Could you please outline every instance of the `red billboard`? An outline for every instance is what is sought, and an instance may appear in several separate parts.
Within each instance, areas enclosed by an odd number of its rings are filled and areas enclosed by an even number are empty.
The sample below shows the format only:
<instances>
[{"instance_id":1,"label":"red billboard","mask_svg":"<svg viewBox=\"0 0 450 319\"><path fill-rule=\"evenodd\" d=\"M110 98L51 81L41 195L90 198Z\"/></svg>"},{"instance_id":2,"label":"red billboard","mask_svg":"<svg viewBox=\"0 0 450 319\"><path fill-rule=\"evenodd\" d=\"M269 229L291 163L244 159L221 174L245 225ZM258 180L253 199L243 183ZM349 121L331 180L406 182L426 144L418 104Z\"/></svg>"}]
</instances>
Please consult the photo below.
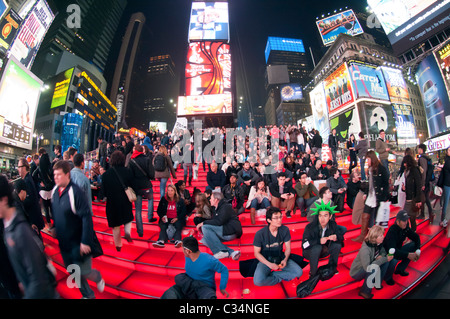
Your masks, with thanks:
<instances>
[{"instance_id":1,"label":"red billboard","mask_svg":"<svg viewBox=\"0 0 450 319\"><path fill-rule=\"evenodd\" d=\"M338 112L342 111L355 102L354 94L352 88L349 74L348 69L346 63L344 63L336 70L329 76L324 80L324 85L328 109L330 117Z\"/></svg>"}]
</instances>

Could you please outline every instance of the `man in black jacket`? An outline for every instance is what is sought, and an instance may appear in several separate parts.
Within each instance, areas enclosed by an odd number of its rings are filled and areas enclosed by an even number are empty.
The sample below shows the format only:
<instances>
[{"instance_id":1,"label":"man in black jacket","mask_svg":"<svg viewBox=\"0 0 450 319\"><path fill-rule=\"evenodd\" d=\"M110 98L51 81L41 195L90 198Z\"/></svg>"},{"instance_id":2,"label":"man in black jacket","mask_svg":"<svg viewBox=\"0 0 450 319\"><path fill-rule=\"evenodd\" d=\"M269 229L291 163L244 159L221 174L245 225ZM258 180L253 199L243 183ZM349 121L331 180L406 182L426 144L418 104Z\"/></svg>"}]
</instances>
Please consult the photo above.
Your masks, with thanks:
<instances>
[{"instance_id":1,"label":"man in black jacket","mask_svg":"<svg viewBox=\"0 0 450 319\"><path fill-rule=\"evenodd\" d=\"M329 136L328 141L328 145L330 148L332 155L333 165L336 166L337 166L337 156L338 142L338 137L336 133L336 129L333 129L331 134Z\"/></svg>"},{"instance_id":2,"label":"man in black jacket","mask_svg":"<svg viewBox=\"0 0 450 319\"><path fill-rule=\"evenodd\" d=\"M390 263L385 277L387 284L391 285L395 284L392 278L393 273L408 277L409 273L405 271L410 261L417 261L420 255L420 251L416 251L421 248L421 243L419 235L416 232L412 231L408 224L409 216L405 210L400 210L397 215L395 223L388 230L384 239L383 244L386 252L391 253L391 249L395 249L394 258ZM404 245L403 244L406 238L408 238L412 241ZM400 262L397 266L398 260Z\"/></svg>"},{"instance_id":3,"label":"man in black jacket","mask_svg":"<svg viewBox=\"0 0 450 319\"><path fill-rule=\"evenodd\" d=\"M222 243L224 241L229 241L242 237L242 226L231 205L228 204L221 192L213 191L210 200L211 206L215 208L211 219L207 220L197 225L197 229L201 230L204 236L202 241L212 252L215 258L220 259L227 257L231 257L234 261L240 259L240 251L235 251Z\"/></svg>"},{"instance_id":4,"label":"man in black jacket","mask_svg":"<svg viewBox=\"0 0 450 319\"><path fill-rule=\"evenodd\" d=\"M272 196L271 205L281 210L286 210L286 217L291 218L291 213L294 207L295 203L295 196L296 192L286 181L286 174L283 172L279 173L277 178L277 182L269 185L269 189Z\"/></svg>"}]
</instances>

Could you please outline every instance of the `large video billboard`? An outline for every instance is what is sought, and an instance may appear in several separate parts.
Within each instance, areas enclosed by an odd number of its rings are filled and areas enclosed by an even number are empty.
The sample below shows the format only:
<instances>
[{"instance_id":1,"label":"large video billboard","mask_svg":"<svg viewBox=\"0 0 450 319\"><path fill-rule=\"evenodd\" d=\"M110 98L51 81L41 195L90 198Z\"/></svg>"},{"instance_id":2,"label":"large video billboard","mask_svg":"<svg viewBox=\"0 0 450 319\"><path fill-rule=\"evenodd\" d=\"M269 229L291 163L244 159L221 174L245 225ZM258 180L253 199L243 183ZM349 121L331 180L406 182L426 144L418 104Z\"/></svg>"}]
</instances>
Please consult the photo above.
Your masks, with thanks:
<instances>
[{"instance_id":1,"label":"large video billboard","mask_svg":"<svg viewBox=\"0 0 450 319\"><path fill-rule=\"evenodd\" d=\"M32 144L36 112L43 82L33 74L26 69L14 58L10 58L5 68L0 85L0 142L26 149L31 150Z\"/></svg>"},{"instance_id":2,"label":"large video billboard","mask_svg":"<svg viewBox=\"0 0 450 319\"><path fill-rule=\"evenodd\" d=\"M323 82L321 82L309 93L310 95L311 107L312 111L313 123L314 125L310 128L314 128L319 131L321 136L324 137L328 136L330 133L328 110L324 88Z\"/></svg>"},{"instance_id":3,"label":"large video billboard","mask_svg":"<svg viewBox=\"0 0 450 319\"><path fill-rule=\"evenodd\" d=\"M407 104L411 104L407 86L401 70L392 68L385 67L381 67L385 80L389 96L392 103Z\"/></svg>"},{"instance_id":4,"label":"large video billboard","mask_svg":"<svg viewBox=\"0 0 450 319\"><path fill-rule=\"evenodd\" d=\"M424 104L426 116L428 124L429 136L433 137L440 133L447 131L450 126L450 105L448 92L444 83L441 72L434 55L430 55L420 63L416 70L416 78L422 97Z\"/></svg>"},{"instance_id":5,"label":"large video billboard","mask_svg":"<svg viewBox=\"0 0 450 319\"><path fill-rule=\"evenodd\" d=\"M445 29L448 25L450 4L450 0L410 0L406 1L392 0L368 0L369 5L376 15L387 36L396 54L403 53L433 35Z\"/></svg>"},{"instance_id":6,"label":"large video billboard","mask_svg":"<svg viewBox=\"0 0 450 319\"><path fill-rule=\"evenodd\" d=\"M208 41L204 42L194 42L189 44L189 48L185 73L186 83L186 96L199 95L222 94L231 92L231 61L230 46L222 42L213 42Z\"/></svg>"},{"instance_id":7,"label":"large video billboard","mask_svg":"<svg viewBox=\"0 0 450 319\"><path fill-rule=\"evenodd\" d=\"M277 51L296 52L305 53L305 48L302 39L285 38L279 37L275 37L269 36L266 44L265 53L265 59L267 64L271 51Z\"/></svg>"},{"instance_id":8,"label":"large video billboard","mask_svg":"<svg viewBox=\"0 0 450 319\"><path fill-rule=\"evenodd\" d=\"M57 76L55 80L56 82L52 100L51 105L51 109L63 106L65 106L70 85L72 79L73 71L74 73L74 68L70 68L72 69L66 70L67 71L61 73Z\"/></svg>"},{"instance_id":9,"label":"large video billboard","mask_svg":"<svg viewBox=\"0 0 450 319\"><path fill-rule=\"evenodd\" d=\"M348 10L317 21L316 24L318 28L324 45L331 45L337 38L341 33L344 33L353 36L361 34L364 32L353 10Z\"/></svg>"},{"instance_id":10,"label":"large video billboard","mask_svg":"<svg viewBox=\"0 0 450 319\"><path fill-rule=\"evenodd\" d=\"M294 83L290 83L292 84L281 85L280 90L281 100L286 102L299 101L303 99L303 93L302 88L300 84Z\"/></svg>"},{"instance_id":11,"label":"large video billboard","mask_svg":"<svg viewBox=\"0 0 450 319\"><path fill-rule=\"evenodd\" d=\"M190 96L181 96L178 98L177 111L177 116L196 115L219 114L232 114L232 95L229 93L225 94L204 95Z\"/></svg>"},{"instance_id":12,"label":"large video billboard","mask_svg":"<svg viewBox=\"0 0 450 319\"><path fill-rule=\"evenodd\" d=\"M229 27L228 4L227 2L193 2L192 6L189 29L189 41L216 40L229 40Z\"/></svg>"},{"instance_id":13,"label":"large video billboard","mask_svg":"<svg viewBox=\"0 0 450 319\"><path fill-rule=\"evenodd\" d=\"M392 104L394 117L397 135L398 144L406 146L411 145L417 145L417 138L414 117L411 106L403 104Z\"/></svg>"},{"instance_id":14,"label":"large video billboard","mask_svg":"<svg viewBox=\"0 0 450 319\"><path fill-rule=\"evenodd\" d=\"M438 65L440 69L448 92L450 93L450 39L444 43L442 47L434 52L434 54L438 63Z\"/></svg>"},{"instance_id":15,"label":"large video billboard","mask_svg":"<svg viewBox=\"0 0 450 319\"><path fill-rule=\"evenodd\" d=\"M362 64L358 63L353 63L349 65L349 71L352 81L355 92L356 99L366 98L389 101L389 97L386 85L381 69L367 65Z\"/></svg>"},{"instance_id":16,"label":"large video billboard","mask_svg":"<svg viewBox=\"0 0 450 319\"><path fill-rule=\"evenodd\" d=\"M346 63L344 63L336 70L329 76L324 80L324 87L326 96L328 111L330 117L338 112L343 110L347 107L351 105L355 100L354 95L352 89L350 78Z\"/></svg>"},{"instance_id":17,"label":"large video billboard","mask_svg":"<svg viewBox=\"0 0 450 319\"><path fill-rule=\"evenodd\" d=\"M382 128L385 131L387 140L391 143L395 143L396 139L396 125L392 105L390 104L385 104L374 102L365 101L357 103L360 114L361 122L361 128L364 133L368 134L367 138L370 144L370 148L374 148L376 140L379 136L379 132Z\"/></svg>"},{"instance_id":18,"label":"large video billboard","mask_svg":"<svg viewBox=\"0 0 450 319\"><path fill-rule=\"evenodd\" d=\"M38 0L23 22L11 48L10 53L14 57L27 68L30 69L42 41L54 18L54 15L45 0Z\"/></svg>"},{"instance_id":19,"label":"large video billboard","mask_svg":"<svg viewBox=\"0 0 450 319\"><path fill-rule=\"evenodd\" d=\"M83 116L75 113L66 113L63 118L61 140L62 152L65 152L69 147L73 147L80 151L82 132Z\"/></svg>"}]
</instances>

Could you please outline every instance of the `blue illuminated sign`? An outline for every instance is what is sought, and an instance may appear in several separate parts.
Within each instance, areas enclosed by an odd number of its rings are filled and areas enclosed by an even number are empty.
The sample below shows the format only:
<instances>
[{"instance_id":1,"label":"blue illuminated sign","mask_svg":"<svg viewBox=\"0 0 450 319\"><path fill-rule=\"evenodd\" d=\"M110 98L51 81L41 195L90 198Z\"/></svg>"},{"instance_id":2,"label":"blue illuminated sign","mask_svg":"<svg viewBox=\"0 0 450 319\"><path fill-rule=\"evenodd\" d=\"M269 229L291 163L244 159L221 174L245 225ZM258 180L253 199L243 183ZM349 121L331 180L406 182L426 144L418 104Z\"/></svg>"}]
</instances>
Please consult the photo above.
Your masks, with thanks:
<instances>
[{"instance_id":1,"label":"blue illuminated sign","mask_svg":"<svg viewBox=\"0 0 450 319\"><path fill-rule=\"evenodd\" d=\"M267 63L270 53L272 50L279 51L300 52L304 53L305 51L304 44L303 46L303 41L299 39L284 38L274 37L268 37L268 40L266 46L265 53L266 63Z\"/></svg>"}]
</instances>

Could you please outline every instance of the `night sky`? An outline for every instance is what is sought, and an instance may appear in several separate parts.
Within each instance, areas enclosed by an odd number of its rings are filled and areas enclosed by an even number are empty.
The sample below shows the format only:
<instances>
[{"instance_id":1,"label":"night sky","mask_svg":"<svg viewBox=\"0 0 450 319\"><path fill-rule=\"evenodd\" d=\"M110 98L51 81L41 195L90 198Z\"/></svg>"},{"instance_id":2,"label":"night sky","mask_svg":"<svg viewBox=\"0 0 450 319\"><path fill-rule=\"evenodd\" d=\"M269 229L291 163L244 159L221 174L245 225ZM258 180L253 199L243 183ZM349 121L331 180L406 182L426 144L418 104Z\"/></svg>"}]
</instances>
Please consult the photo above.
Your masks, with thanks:
<instances>
[{"instance_id":1,"label":"night sky","mask_svg":"<svg viewBox=\"0 0 450 319\"><path fill-rule=\"evenodd\" d=\"M275 36L302 39L308 55L310 46L315 54L316 63L320 58L322 43L315 22L317 17L321 18L322 14L333 14L334 10L347 7L356 11L365 11L368 2L361 0L323 0L319 1L267 0L229 0L230 30L230 43L234 52L234 69L239 83L245 71L248 89L243 92L245 99L249 99L253 108L265 104L264 81L264 71L265 61L264 52L268 36ZM183 75L187 49L188 26L191 4L191 0L178 0L150 1L128 0L128 5L116 35L105 72L105 77L110 84L122 38L132 13L140 11L144 13L147 20L140 55L137 59L141 63L153 55L162 54L170 54L176 65L176 71L179 76Z\"/></svg>"}]
</instances>

